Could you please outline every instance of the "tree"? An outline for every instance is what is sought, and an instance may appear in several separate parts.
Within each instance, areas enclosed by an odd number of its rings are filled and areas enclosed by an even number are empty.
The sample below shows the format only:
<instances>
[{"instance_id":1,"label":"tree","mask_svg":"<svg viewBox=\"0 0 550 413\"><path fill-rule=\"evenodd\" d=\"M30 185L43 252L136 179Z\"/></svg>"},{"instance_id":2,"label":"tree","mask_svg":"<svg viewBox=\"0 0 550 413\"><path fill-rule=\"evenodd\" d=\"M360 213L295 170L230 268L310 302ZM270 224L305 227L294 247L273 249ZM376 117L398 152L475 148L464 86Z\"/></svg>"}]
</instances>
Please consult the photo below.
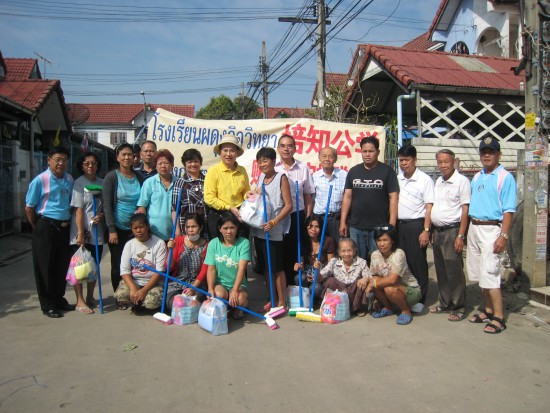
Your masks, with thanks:
<instances>
[{"instance_id":1,"label":"tree","mask_svg":"<svg viewBox=\"0 0 550 413\"><path fill-rule=\"evenodd\" d=\"M204 119L248 119L259 118L258 106L257 102L246 96L242 95L237 96L233 101L228 97L222 94L216 97L211 98L209 103L198 111L195 118Z\"/></svg>"}]
</instances>

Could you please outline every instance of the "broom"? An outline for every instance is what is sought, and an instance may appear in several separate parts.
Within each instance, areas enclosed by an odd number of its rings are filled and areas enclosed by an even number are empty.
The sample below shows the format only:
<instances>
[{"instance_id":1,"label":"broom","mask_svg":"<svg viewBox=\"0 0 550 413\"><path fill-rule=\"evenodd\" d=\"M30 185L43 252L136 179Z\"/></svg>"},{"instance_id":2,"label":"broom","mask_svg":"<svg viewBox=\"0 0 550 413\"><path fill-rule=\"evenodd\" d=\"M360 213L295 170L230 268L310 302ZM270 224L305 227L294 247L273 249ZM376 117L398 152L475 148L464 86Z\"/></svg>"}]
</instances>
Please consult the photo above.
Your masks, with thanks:
<instances>
[{"instance_id":1,"label":"broom","mask_svg":"<svg viewBox=\"0 0 550 413\"><path fill-rule=\"evenodd\" d=\"M166 269L166 273L164 285L163 296L162 300L161 311L154 314L154 318L166 324L171 324L172 320L169 315L165 314L165 308L168 286L168 275L169 273L173 255L173 248L170 248L169 251L168 260ZM181 200L183 189L180 189L178 196L176 207L176 212L172 229L171 239L175 239L176 226L178 222L178 216L180 209Z\"/></svg>"},{"instance_id":2,"label":"broom","mask_svg":"<svg viewBox=\"0 0 550 413\"><path fill-rule=\"evenodd\" d=\"M139 260L131 259L131 264L135 266L140 269L146 269L150 271L154 272L168 279L183 285L196 291L205 294L205 295L221 301L225 303L226 305L231 306L228 300L219 297L215 297L207 291L188 283L178 279L171 276L166 273L161 272L152 267L138 261ZM265 316L248 309L249 308L238 306L234 306L237 308L260 319L264 320L271 330L274 330L278 328L278 325L270 316L266 315Z\"/></svg>"},{"instance_id":3,"label":"broom","mask_svg":"<svg viewBox=\"0 0 550 413\"><path fill-rule=\"evenodd\" d=\"M104 315L104 310L102 293L102 289L100 269L100 263L101 257L99 257L98 237L97 226L95 223L93 226L94 231L95 251L96 262L97 270L97 278L99 295L100 313ZM89 185L84 188L84 190L92 195L92 210L94 218L97 215L96 196L101 194L102 190L102 185Z\"/></svg>"},{"instance_id":4,"label":"broom","mask_svg":"<svg viewBox=\"0 0 550 413\"><path fill-rule=\"evenodd\" d=\"M295 181L296 203L296 211L297 233L297 247L298 263L302 264L301 249L300 226L299 189L299 185L298 181ZM289 309L289 316L294 317L296 316L297 312L307 312L309 308L304 307L303 298L302 275L302 268L301 265L298 274L299 298L299 307Z\"/></svg>"},{"instance_id":5,"label":"broom","mask_svg":"<svg viewBox=\"0 0 550 413\"><path fill-rule=\"evenodd\" d=\"M314 277L311 289L309 312L298 312L295 317L303 321L321 322L320 315L313 314L313 305L315 293L315 289L318 276L319 272L318 268L315 269ZM329 189L327 203L325 211L323 226L321 236L317 258L319 262L321 258L326 229L329 209L333 185L329 185Z\"/></svg>"}]
</instances>

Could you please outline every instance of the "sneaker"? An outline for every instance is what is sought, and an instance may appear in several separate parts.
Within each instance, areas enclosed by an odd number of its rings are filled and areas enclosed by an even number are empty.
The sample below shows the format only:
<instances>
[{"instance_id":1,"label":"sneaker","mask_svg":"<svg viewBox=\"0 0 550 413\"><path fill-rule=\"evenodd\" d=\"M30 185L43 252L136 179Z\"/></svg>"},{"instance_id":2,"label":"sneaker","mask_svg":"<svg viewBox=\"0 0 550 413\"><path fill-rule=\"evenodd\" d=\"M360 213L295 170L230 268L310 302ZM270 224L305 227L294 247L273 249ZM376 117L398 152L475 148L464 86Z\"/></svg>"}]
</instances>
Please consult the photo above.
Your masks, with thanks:
<instances>
[{"instance_id":1,"label":"sneaker","mask_svg":"<svg viewBox=\"0 0 550 413\"><path fill-rule=\"evenodd\" d=\"M424 309L424 304L420 303L417 303L411 307L411 312L416 313L421 313Z\"/></svg>"}]
</instances>

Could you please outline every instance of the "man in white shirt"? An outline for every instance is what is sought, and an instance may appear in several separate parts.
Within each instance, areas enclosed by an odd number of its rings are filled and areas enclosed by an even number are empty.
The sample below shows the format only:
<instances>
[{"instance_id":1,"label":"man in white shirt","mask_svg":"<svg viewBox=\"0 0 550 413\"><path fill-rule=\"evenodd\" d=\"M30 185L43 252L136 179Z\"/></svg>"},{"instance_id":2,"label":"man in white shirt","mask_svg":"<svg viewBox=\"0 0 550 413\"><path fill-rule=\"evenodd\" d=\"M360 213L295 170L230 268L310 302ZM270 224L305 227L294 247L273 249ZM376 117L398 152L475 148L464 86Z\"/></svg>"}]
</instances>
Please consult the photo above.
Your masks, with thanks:
<instances>
[{"instance_id":1,"label":"man in white shirt","mask_svg":"<svg viewBox=\"0 0 550 413\"><path fill-rule=\"evenodd\" d=\"M430 309L430 313L451 312L448 318L449 321L461 321L465 315L465 278L462 255L465 235L468 224L468 214L471 195L469 180L455 169L455 153L448 149L442 149L436 153L437 167L441 175L436 181L434 202L431 212L433 253L439 291L438 305Z\"/></svg>"},{"instance_id":2,"label":"man in white shirt","mask_svg":"<svg viewBox=\"0 0 550 413\"><path fill-rule=\"evenodd\" d=\"M412 312L419 312L423 310L427 294L429 281L428 274L428 266L426 252L428 246L431 221L430 215L434 198L434 182L428 175L416 168L417 152L415 146L407 145L400 148L398 152L399 165L402 172L397 176L400 189L398 208L398 245L405 253L408 266L420 285L422 296L421 302L412 308Z\"/></svg>"},{"instance_id":3,"label":"man in white shirt","mask_svg":"<svg viewBox=\"0 0 550 413\"><path fill-rule=\"evenodd\" d=\"M319 154L319 158L322 168L313 174L313 179L315 190L313 212L318 215L324 216L327 207L329 186L332 185L332 190L327 221L327 234L333 238L337 245L340 239L339 232L341 211L347 171L341 169L334 166L338 158L336 149L331 147L324 147Z\"/></svg>"}]
</instances>

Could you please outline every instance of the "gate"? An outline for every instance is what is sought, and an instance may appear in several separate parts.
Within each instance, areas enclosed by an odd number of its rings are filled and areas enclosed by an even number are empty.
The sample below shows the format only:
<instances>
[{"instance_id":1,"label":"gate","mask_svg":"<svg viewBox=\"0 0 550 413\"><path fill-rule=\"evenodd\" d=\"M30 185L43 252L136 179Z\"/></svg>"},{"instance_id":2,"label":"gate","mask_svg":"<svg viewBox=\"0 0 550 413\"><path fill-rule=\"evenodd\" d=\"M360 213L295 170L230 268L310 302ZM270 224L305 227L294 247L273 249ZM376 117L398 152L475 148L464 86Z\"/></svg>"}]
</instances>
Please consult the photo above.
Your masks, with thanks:
<instances>
[{"instance_id":1,"label":"gate","mask_svg":"<svg viewBox=\"0 0 550 413\"><path fill-rule=\"evenodd\" d=\"M13 232L14 228L14 199L13 176L13 148L5 146L0 146L0 236L3 236Z\"/></svg>"}]
</instances>

